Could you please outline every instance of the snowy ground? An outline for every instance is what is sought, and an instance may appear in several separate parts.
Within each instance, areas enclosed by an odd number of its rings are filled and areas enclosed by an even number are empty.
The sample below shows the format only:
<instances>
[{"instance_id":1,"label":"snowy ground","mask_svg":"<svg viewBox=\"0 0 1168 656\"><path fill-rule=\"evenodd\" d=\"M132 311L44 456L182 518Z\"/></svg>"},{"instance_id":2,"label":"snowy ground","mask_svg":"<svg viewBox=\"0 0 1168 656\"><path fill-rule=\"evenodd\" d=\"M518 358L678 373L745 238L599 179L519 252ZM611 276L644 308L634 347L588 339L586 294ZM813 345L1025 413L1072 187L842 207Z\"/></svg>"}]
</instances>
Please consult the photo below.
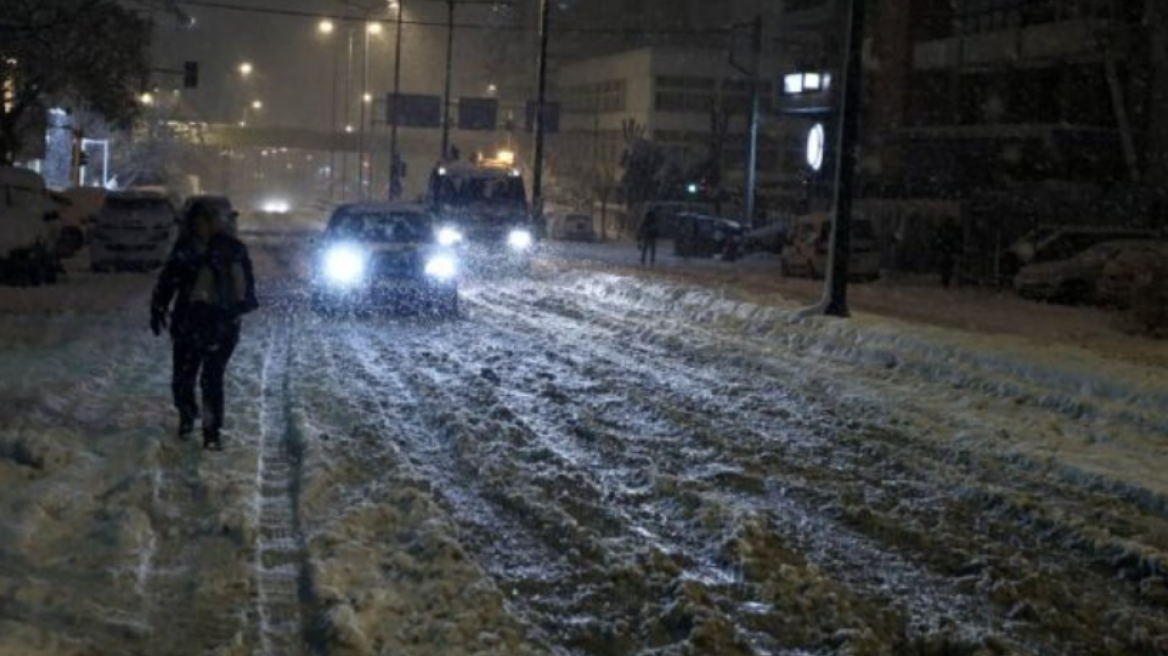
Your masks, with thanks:
<instances>
[{"instance_id":1,"label":"snowy ground","mask_svg":"<svg viewBox=\"0 0 1168 656\"><path fill-rule=\"evenodd\" d=\"M146 276L76 276L60 289L0 294L0 655L80 654L577 654L586 655L889 654L1168 654L1168 380L1160 347L1096 327L1087 339L1040 311L1034 327L996 329L1011 306L993 298L967 322L960 307L929 320L876 309L892 286L857 292L858 305L875 309L848 322L797 319L799 283L772 288L765 264L672 263L651 276L630 267L628 248L569 248L553 253L530 278L470 283L464 317L444 322L382 316L321 321L303 308L303 238L267 232L250 237L262 274L266 310L251 321L233 372L230 447L226 456L208 456L174 443L167 399L167 346L145 332Z\"/></svg>"}]
</instances>

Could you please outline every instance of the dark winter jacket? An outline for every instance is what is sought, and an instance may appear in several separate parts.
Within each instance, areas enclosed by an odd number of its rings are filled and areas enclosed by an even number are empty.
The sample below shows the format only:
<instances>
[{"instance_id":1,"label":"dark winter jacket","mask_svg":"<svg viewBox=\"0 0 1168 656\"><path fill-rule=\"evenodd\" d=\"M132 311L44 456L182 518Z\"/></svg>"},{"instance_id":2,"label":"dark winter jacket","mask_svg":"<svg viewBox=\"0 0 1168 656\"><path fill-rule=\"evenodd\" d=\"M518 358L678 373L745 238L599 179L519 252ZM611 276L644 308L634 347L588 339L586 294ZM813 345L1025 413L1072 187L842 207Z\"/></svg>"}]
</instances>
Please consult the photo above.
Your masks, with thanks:
<instances>
[{"instance_id":1,"label":"dark winter jacket","mask_svg":"<svg viewBox=\"0 0 1168 656\"><path fill-rule=\"evenodd\" d=\"M642 241L655 241L660 238L661 228L660 219L655 212L648 212L638 230L638 238Z\"/></svg>"},{"instance_id":2,"label":"dark winter jacket","mask_svg":"<svg viewBox=\"0 0 1168 656\"><path fill-rule=\"evenodd\" d=\"M151 309L153 319L164 318L170 310L170 332L175 339L201 334L229 331L233 326L237 328L243 315L258 309L253 268L246 245L234 237L222 233L214 236L203 253L194 237L181 237L170 254L153 293ZM204 264L209 268L217 302L212 306L198 308L192 313L193 295ZM223 325L212 326L202 325L210 320Z\"/></svg>"}]
</instances>

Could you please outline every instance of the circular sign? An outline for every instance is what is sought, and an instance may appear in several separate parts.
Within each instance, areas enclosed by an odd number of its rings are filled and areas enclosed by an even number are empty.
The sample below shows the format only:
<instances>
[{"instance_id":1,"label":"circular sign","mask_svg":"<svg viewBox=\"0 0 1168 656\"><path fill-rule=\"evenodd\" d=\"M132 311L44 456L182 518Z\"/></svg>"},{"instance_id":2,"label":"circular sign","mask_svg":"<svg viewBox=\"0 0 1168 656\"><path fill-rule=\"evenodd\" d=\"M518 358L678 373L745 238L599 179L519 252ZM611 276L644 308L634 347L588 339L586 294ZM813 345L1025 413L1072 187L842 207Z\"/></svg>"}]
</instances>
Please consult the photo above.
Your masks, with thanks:
<instances>
[{"instance_id":1,"label":"circular sign","mask_svg":"<svg viewBox=\"0 0 1168 656\"><path fill-rule=\"evenodd\" d=\"M810 131L807 142L807 163L812 169L817 172L821 170L824 163L826 148L826 133L823 124L816 124Z\"/></svg>"}]
</instances>

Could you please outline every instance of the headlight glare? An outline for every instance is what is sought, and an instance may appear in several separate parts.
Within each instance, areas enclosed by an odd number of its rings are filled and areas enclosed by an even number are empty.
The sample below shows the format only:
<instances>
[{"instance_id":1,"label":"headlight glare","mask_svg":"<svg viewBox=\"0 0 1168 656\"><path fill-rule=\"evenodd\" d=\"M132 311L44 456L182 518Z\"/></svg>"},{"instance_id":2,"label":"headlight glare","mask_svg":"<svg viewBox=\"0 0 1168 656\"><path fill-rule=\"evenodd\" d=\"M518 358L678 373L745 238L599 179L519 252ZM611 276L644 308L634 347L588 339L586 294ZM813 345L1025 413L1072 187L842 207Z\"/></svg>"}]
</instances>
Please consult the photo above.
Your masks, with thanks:
<instances>
[{"instance_id":1,"label":"headlight glare","mask_svg":"<svg viewBox=\"0 0 1168 656\"><path fill-rule=\"evenodd\" d=\"M361 282L366 272L366 256L360 249L352 245L336 245L326 251L323 263L323 273L328 281L338 286L351 287Z\"/></svg>"},{"instance_id":2,"label":"headlight glare","mask_svg":"<svg viewBox=\"0 0 1168 656\"><path fill-rule=\"evenodd\" d=\"M511 248L518 251L526 251L531 249L534 243L534 238L532 234L529 230L519 229L511 232L508 239L508 242Z\"/></svg>"},{"instance_id":3,"label":"headlight glare","mask_svg":"<svg viewBox=\"0 0 1168 656\"><path fill-rule=\"evenodd\" d=\"M449 227L443 227L438 232L437 236L439 244L445 247L450 247L458 244L462 242L464 238L463 234L455 228Z\"/></svg>"},{"instance_id":4,"label":"headlight glare","mask_svg":"<svg viewBox=\"0 0 1168 656\"><path fill-rule=\"evenodd\" d=\"M430 277L442 281L449 281L455 278L458 273L458 264L455 258L449 255L436 255L427 261L425 267L425 274Z\"/></svg>"}]
</instances>

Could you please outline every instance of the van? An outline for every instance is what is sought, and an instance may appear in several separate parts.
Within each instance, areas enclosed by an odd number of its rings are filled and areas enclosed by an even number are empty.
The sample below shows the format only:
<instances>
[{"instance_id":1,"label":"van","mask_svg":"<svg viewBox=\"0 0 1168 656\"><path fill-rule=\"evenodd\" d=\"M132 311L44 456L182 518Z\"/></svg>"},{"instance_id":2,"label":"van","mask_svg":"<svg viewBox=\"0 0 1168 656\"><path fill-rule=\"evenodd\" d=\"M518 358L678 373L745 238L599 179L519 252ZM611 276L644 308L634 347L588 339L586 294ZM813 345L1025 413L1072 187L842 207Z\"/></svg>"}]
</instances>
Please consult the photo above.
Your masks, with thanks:
<instances>
[{"instance_id":1,"label":"van","mask_svg":"<svg viewBox=\"0 0 1168 656\"><path fill-rule=\"evenodd\" d=\"M94 271L137 270L148 271L163 265L177 234L177 216L171 201L164 192L153 190L132 190L108 194L93 226L90 237L91 264Z\"/></svg>"},{"instance_id":2,"label":"van","mask_svg":"<svg viewBox=\"0 0 1168 656\"><path fill-rule=\"evenodd\" d=\"M826 276L830 260L832 221L832 215L825 212L802 216L796 219L790 231L780 258L780 265L784 276L821 279ZM880 277L880 258L874 225L871 221L863 218L855 218L852 223L851 244L851 254L849 262L849 277L854 280L874 280Z\"/></svg>"},{"instance_id":3,"label":"van","mask_svg":"<svg viewBox=\"0 0 1168 656\"><path fill-rule=\"evenodd\" d=\"M49 196L43 178L34 171L11 167L0 167L0 283L35 286L55 282L61 269L57 252L60 219L56 205Z\"/></svg>"}]
</instances>

